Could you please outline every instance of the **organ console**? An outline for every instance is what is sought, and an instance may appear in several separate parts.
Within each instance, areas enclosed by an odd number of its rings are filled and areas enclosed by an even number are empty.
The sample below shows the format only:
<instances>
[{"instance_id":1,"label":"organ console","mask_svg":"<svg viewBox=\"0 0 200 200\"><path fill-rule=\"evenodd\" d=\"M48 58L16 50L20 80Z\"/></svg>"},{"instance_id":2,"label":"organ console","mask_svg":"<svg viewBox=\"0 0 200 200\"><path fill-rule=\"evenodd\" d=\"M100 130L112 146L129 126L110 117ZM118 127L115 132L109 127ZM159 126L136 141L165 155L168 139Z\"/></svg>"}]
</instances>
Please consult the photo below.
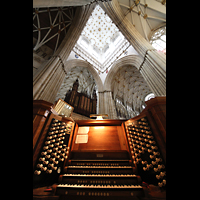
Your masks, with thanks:
<instances>
[{"instance_id":1,"label":"organ console","mask_svg":"<svg viewBox=\"0 0 200 200\"><path fill-rule=\"evenodd\" d=\"M154 185L160 188L162 199L165 199L166 177L165 121L165 98L161 97L157 97L146 102L147 106L140 115L128 120L112 120L108 119L100 120L74 120L69 117L60 116L56 114L53 109L54 106L47 102L36 100L32 103L35 105L33 123L34 130L33 135L33 199L91 199L95 198L100 199L137 199L150 200L152 194L148 193L147 185ZM46 190L51 186L52 190Z\"/></svg>"}]
</instances>

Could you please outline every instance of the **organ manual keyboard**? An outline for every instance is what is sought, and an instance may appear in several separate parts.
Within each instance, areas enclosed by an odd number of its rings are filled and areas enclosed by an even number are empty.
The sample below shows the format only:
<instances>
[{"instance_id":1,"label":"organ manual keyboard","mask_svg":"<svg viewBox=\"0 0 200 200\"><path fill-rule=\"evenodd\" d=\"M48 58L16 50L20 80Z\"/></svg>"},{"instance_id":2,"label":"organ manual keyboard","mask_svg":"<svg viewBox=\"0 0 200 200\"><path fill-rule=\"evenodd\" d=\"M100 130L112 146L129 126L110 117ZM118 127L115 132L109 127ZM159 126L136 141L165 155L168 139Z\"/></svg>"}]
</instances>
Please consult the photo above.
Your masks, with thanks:
<instances>
[{"instance_id":1,"label":"organ manual keyboard","mask_svg":"<svg viewBox=\"0 0 200 200\"><path fill-rule=\"evenodd\" d=\"M143 183L152 184L160 188L161 193L165 192L166 182L165 127L165 99L161 97L152 99L147 102L147 106L140 115L128 120L77 120L75 121L69 117L58 116L52 109L52 105L47 102L42 101L42 106L38 106L39 102L33 102L38 105L34 112L34 121L33 126L37 126L33 135L34 140L33 147L33 199L57 199L61 200L68 199L129 199L141 199L146 200L152 197ZM77 140L77 136L84 136L88 140ZM162 200L166 197L162 195Z\"/></svg>"}]
</instances>

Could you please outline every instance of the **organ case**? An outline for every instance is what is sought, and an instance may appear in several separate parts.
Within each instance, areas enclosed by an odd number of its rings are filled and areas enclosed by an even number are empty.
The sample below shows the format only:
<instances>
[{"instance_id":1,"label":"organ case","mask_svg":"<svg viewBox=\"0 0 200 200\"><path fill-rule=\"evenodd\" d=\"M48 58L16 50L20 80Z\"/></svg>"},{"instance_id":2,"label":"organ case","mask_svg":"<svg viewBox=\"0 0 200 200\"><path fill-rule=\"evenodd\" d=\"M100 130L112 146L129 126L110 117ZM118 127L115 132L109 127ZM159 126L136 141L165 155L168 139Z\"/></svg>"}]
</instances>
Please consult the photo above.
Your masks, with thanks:
<instances>
[{"instance_id":1,"label":"organ case","mask_svg":"<svg viewBox=\"0 0 200 200\"><path fill-rule=\"evenodd\" d=\"M78 88L79 84L78 79L74 82L71 92L70 89L66 94L64 101L68 103L72 106L74 107L74 112L78 113L85 116L89 117L90 114L95 113L96 113L96 103L97 101L96 92L94 89L92 96L92 97L87 95L86 93L82 92L78 92Z\"/></svg>"}]
</instances>

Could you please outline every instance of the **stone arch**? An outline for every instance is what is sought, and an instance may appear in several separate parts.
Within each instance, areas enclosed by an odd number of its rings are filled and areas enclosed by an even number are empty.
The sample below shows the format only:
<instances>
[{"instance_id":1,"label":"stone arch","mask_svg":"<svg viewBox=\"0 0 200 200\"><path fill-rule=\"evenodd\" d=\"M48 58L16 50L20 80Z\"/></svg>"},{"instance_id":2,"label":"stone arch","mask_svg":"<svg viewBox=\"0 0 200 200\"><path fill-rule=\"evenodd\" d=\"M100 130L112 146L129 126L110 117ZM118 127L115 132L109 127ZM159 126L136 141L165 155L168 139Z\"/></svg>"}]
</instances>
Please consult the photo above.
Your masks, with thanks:
<instances>
[{"instance_id":1,"label":"stone arch","mask_svg":"<svg viewBox=\"0 0 200 200\"><path fill-rule=\"evenodd\" d=\"M87 62L83 60L75 59L71 59L73 60L66 61L64 64L65 67L64 68L66 72L69 72L72 68L76 66L85 67L89 70L92 75L97 85L98 91L102 91L103 89L103 84L98 74L94 68L93 69L92 65Z\"/></svg>"},{"instance_id":2,"label":"stone arch","mask_svg":"<svg viewBox=\"0 0 200 200\"><path fill-rule=\"evenodd\" d=\"M104 10L119 29L124 36L134 48L142 58L142 63L140 67L140 72L145 79L151 89L156 96L165 96L166 94L166 56L163 54L161 54L144 38L142 36L131 23L125 15L123 14L118 1L117 0L113 0L108 2L102 1L98 2L102 9Z\"/></svg>"},{"instance_id":3,"label":"stone arch","mask_svg":"<svg viewBox=\"0 0 200 200\"><path fill-rule=\"evenodd\" d=\"M104 83L104 90L112 91L111 90L111 85L112 81L120 67L126 65L130 65L134 66L139 70L140 67L143 61L143 60L140 56L136 55L128 55L130 56L126 56L116 61L109 71Z\"/></svg>"},{"instance_id":4,"label":"stone arch","mask_svg":"<svg viewBox=\"0 0 200 200\"><path fill-rule=\"evenodd\" d=\"M127 65L131 65L137 67L135 68L139 69L143 61L143 59L138 55L128 55L130 56L126 56L116 61L111 68L110 71L109 71L104 83L104 93L100 93L100 100L103 100L100 102L104 102L104 104L102 105L100 105L100 111L109 115L109 118L113 119L117 119L117 115L114 101L112 97L112 81L115 76L116 76L117 72L121 66Z\"/></svg>"}]
</instances>

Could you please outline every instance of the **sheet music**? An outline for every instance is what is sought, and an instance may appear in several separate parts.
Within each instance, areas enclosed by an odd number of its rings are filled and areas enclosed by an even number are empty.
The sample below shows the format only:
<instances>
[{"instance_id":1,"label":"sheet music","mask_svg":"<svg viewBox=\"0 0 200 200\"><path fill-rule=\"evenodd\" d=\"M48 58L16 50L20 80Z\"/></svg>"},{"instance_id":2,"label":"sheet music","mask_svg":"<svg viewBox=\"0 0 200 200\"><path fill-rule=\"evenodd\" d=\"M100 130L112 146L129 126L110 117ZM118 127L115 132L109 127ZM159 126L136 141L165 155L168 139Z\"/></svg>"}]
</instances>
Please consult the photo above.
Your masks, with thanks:
<instances>
[{"instance_id":1,"label":"sheet music","mask_svg":"<svg viewBox=\"0 0 200 200\"><path fill-rule=\"evenodd\" d=\"M78 135L77 134L76 139L75 143L77 144L78 143L87 143L88 141L88 135Z\"/></svg>"},{"instance_id":2,"label":"sheet music","mask_svg":"<svg viewBox=\"0 0 200 200\"><path fill-rule=\"evenodd\" d=\"M88 141L88 137L89 127L83 126L85 127L79 127L78 130L75 142L76 144L83 143L87 143Z\"/></svg>"},{"instance_id":3,"label":"sheet music","mask_svg":"<svg viewBox=\"0 0 200 200\"><path fill-rule=\"evenodd\" d=\"M79 127L78 129L78 133L76 134L88 134L89 130L89 127Z\"/></svg>"}]
</instances>

